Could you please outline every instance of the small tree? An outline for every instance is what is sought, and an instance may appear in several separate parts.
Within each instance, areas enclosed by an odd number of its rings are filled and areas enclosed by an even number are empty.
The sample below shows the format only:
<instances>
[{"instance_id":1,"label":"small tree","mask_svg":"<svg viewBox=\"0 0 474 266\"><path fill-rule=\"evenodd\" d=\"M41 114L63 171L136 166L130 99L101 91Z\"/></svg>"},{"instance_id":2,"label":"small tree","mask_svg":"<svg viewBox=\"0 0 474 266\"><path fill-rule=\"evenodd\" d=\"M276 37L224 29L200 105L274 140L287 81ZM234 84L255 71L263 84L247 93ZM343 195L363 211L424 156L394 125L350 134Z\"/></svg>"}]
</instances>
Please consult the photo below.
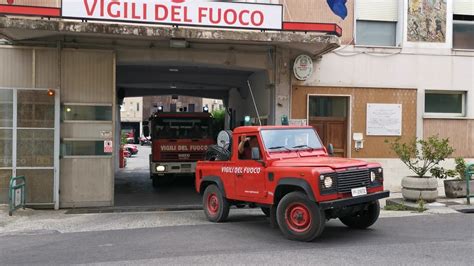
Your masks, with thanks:
<instances>
[{"instance_id":1,"label":"small tree","mask_svg":"<svg viewBox=\"0 0 474 266\"><path fill-rule=\"evenodd\" d=\"M454 149L449 144L449 138L441 139L437 136L430 136L427 140L421 139L414 139L403 144L399 138L393 142L389 143L391 148L406 166L414 172L419 178L425 177L425 174L454 152Z\"/></svg>"}]
</instances>

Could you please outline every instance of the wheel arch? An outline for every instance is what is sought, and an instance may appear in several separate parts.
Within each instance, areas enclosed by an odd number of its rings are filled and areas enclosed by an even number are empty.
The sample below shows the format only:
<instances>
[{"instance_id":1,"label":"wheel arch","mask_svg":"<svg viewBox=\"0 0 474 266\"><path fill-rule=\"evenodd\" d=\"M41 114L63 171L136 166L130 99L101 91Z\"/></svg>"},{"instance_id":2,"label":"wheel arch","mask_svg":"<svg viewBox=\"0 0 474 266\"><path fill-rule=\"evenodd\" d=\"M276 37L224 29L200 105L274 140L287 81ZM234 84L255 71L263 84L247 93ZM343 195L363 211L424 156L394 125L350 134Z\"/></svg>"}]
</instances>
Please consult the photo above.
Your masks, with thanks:
<instances>
[{"instance_id":1,"label":"wheel arch","mask_svg":"<svg viewBox=\"0 0 474 266\"><path fill-rule=\"evenodd\" d=\"M220 177L218 176L204 176L201 180L199 188L199 192L202 196L207 187L214 184L220 189L223 194L224 197L226 197L226 193L224 185Z\"/></svg>"},{"instance_id":2,"label":"wheel arch","mask_svg":"<svg viewBox=\"0 0 474 266\"><path fill-rule=\"evenodd\" d=\"M298 178L293 178L289 177L291 178L284 178L280 179L276 187L274 195L274 204L278 204L279 201L287 194L296 191L300 191L306 194L310 200L316 202L316 198L315 197L312 189L309 183L305 180Z\"/></svg>"}]
</instances>

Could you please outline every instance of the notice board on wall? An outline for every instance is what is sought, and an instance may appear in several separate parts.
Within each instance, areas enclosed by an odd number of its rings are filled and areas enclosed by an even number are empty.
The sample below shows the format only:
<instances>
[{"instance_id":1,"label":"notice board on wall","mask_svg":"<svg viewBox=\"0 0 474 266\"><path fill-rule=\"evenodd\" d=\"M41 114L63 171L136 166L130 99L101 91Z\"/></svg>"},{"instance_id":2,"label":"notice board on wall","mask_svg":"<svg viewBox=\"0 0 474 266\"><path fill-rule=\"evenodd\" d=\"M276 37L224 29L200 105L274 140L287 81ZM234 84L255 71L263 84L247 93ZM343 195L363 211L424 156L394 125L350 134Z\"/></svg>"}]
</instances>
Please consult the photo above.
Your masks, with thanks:
<instances>
[{"instance_id":1,"label":"notice board on wall","mask_svg":"<svg viewBox=\"0 0 474 266\"><path fill-rule=\"evenodd\" d=\"M371 136L402 136L402 104L377 104L367 103L366 135Z\"/></svg>"}]
</instances>

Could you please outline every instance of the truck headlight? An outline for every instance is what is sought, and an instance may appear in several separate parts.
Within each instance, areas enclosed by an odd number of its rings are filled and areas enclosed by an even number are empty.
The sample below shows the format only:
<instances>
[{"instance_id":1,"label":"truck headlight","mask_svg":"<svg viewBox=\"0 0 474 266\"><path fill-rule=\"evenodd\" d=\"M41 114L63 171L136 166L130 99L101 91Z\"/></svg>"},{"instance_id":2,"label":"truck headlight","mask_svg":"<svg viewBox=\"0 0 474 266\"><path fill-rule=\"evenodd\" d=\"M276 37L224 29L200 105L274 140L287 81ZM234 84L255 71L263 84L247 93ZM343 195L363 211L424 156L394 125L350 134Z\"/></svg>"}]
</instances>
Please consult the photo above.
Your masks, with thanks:
<instances>
[{"instance_id":1,"label":"truck headlight","mask_svg":"<svg viewBox=\"0 0 474 266\"><path fill-rule=\"evenodd\" d=\"M328 176L324 178L324 184L325 188L331 188L333 185L333 179L330 177Z\"/></svg>"},{"instance_id":2,"label":"truck headlight","mask_svg":"<svg viewBox=\"0 0 474 266\"><path fill-rule=\"evenodd\" d=\"M376 173L374 171L370 171L370 174L371 182L374 182L376 179Z\"/></svg>"},{"instance_id":3,"label":"truck headlight","mask_svg":"<svg viewBox=\"0 0 474 266\"><path fill-rule=\"evenodd\" d=\"M156 166L156 171L159 172L164 172L166 170L165 166L161 165L157 165L159 166Z\"/></svg>"}]
</instances>

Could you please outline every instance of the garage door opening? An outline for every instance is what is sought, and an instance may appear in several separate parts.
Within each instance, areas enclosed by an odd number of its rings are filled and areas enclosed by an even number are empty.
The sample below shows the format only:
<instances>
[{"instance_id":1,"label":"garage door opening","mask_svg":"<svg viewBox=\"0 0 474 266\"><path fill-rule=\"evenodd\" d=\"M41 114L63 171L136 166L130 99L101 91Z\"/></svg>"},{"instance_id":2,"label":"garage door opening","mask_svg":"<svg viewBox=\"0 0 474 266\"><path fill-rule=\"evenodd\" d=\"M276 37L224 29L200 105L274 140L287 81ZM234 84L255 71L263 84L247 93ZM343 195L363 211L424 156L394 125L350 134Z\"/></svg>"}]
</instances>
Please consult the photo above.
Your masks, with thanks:
<instances>
[{"instance_id":1,"label":"garage door opening","mask_svg":"<svg viewBox=\"0 0 474 266\"><path fill-rule=\"evenodd\" d=\"M214 144L218 133L223 129L231 129L244 124L244 116L250 116L255 124L260 119L264 124L268 124L272 118L270 105L273 93L268 84L268 76L266 71L251 69L240 69L202 65L166 64L158 65L117 64L116 94L121 107L116 111L118 120L116 132L120 132L116 138L124 144L126 160L126 166L116 169L114 202L117 207L145 206L166 207L200 207L201 197L194 190L194 175L195 161L203 159L208 145ZM250 89L253 93L260 117L257 117ZM120 164L118 155L116 166ZM145 138L150 133L150 138Z\"/></svg>"}]
</instances>

